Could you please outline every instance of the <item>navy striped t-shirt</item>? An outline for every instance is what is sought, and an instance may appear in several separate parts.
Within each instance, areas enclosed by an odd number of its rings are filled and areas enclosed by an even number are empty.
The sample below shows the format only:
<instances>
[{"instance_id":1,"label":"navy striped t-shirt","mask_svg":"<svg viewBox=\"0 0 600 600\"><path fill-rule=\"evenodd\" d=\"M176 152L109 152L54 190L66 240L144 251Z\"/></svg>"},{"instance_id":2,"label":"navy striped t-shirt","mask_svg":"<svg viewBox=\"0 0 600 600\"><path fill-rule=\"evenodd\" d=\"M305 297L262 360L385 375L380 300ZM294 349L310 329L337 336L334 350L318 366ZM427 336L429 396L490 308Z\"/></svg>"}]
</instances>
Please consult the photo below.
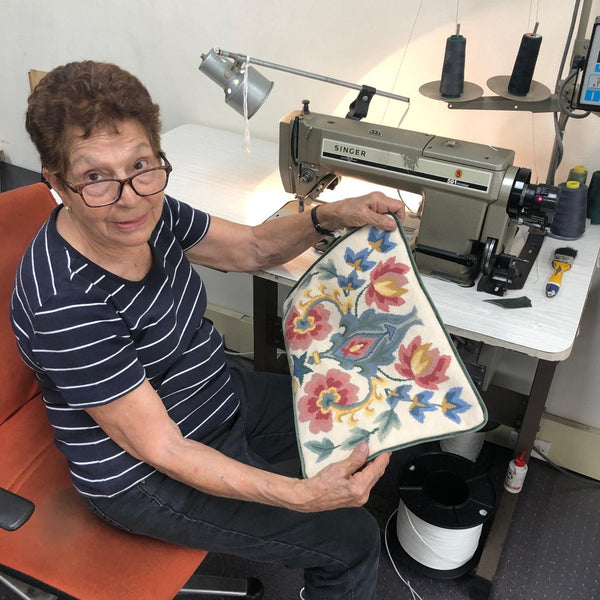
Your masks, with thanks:
<instances>
[{"instance_id":1,"label":"navy striped t-shirt","mask_svg":"<svg viewBox=\"0 0 600 600\"><path fill-rule=\"evenodd\" d=\"M55 443L68 459L74 485L84 496L101 497L114 496L154 472L153 468L126 453L106 435L86 412L86 408L106 404L132 391L147 379L160 396L170 416L185 437L199 440L225 422L239 407L226 364L221 337L205 317L206 295L202 281L183 253L203 238L210 224L209 216L165 195L162 215L149 241L153 255L153 266L143 280L136 282L123 279L101 268L74 249L58 233L56 227L57 208L29 246L17 271L11 305L11 320L22 357L35 372L42 388L48 416L55 430Z\"/></svg>"}]
</instances>

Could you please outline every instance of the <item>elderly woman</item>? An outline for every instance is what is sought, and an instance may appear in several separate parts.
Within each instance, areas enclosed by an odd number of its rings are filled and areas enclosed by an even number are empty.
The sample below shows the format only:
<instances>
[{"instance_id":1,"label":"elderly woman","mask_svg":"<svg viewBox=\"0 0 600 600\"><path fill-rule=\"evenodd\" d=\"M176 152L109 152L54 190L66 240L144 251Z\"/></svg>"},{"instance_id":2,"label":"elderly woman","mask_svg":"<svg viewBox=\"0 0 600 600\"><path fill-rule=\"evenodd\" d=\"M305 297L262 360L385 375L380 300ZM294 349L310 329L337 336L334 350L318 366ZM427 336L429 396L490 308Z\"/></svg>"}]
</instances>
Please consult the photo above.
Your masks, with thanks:
<instances>
[{"instance_id":1,"label":"elderly woman","mask_svg":"<svg viewBox=\"0 0 600 600\"><path fill-rule=\"evenodd\" d=\"M380 541L377 523L362 506L390 459L385 454L365 465L367 447L359 446L348 459L328 467L311 479L302 479L279 473L272 465L297 453L288 376L238 372L227 367L221 338L204 315L207 300L204 284L190 262L226 271L254 271L288 261L321 238L307 211L250 228L199 212L164 193L172 167L161 149L159 110L137 78L113 65L85 61L60 67L49 73L30 96L26 127L40 154L44 175L62 200L30 245L18 271L10 314L22 356L38 376L57 445L67 458L75 487L98 515L120 528L181 544L304 569L307 599L374 599ZM319 207L318 220L328 230L367 224L390 230L394 225L385 213L403 211L402 204L377 193Z\"/></svg>"}]
</instances>

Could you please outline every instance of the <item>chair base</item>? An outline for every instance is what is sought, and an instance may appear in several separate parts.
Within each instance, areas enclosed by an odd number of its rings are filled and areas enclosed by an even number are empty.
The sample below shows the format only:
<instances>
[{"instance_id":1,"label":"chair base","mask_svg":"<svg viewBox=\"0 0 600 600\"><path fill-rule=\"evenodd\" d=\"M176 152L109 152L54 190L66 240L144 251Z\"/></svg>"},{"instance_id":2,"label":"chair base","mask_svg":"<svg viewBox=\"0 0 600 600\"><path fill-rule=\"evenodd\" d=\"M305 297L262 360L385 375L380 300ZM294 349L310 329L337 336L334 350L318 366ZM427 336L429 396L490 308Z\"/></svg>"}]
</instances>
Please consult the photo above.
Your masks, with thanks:
<instances>
[{"instance_id":1,"label":"chair base","mask_svg":"<svg viewBox=\"0 0 600 600\"><path fill-rule=\"evenodd\" d=\"M233 578L194 574L175 597L178 600L224 596L235 598L244 598L248 600L263 600L263 585L257 578ZM4 585L19 598L23 600L66 600L72 597L60 593L56 594L45 591L0 571L0 583Z\"/></svg>"},{"instance_id":2,"label":"chair base","mask_svg":"<svg viewBox=\"0 0 600 600\"><path fill-rule=\"evenodd\" d=\"M7 587L14 595L24 600L58 600L58 597L54 594L42 590L4 573L0 572L0 583Z\"/></svg>"},{"instance_id":3,"label":"chair base","mask_svg":"<svg viewBox=\"0 0 600 600\"><path fill-rule=\"evenodd\" d=\"M239 578L219 577L194 573L175 598L179 600L220 595L237 598L244 598L250 600L261 600L263 597L263 585L257 578Z\"/></svg>"}]
</instances>

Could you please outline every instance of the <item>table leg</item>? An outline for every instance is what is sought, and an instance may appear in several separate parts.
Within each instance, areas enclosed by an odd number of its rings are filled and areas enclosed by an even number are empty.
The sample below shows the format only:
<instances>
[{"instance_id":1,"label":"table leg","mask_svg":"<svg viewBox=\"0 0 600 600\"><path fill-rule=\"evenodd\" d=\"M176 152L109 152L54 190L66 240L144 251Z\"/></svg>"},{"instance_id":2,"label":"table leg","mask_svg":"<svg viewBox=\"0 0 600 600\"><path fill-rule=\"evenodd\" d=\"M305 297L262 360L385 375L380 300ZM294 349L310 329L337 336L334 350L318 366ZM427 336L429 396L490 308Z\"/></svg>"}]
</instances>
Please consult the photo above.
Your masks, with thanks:
<instances>
[{"instance_id":1,"label":"table leg","mask_svg":"<svg viewBox=\"0 0 600 600\"><path fill-rule=\"evenodd\" d=\"M253 328L254 342L254 370L259 371L277 371L277 327L278 317L277 294L277 282L253 275L253 314L254 324Z\"/></svg>"},{"instance_id":2,"label":"table leg","mask_svg":"<svg viewBox=\"0 0 600 600\"><path fill-rule=\"evenodd\" d=\"M471 590L471 597L475 600L484 600L488 598L491 591L492 582L497 569L513 515L517 503L518 495L503 491L499 501L491 528L486 539L482 554L475 572ZM551 361L539 360L532 384L521 428L515 449L515 456L525 451L527 457L529 457L535 441L557 363Z\"/></svg>"},{"instance_id":3,"label":"table leg","mask_svg":"<svg viewBox=\"0 0 600 600\"><path fill-rule=\"evenodd\" d=\"M540 359L538 363L532 384L523 421L517 441L515 449L515 456L525 451L527 459L529 457L538 433L540 423L545 407L547 398L555 371L558 362L549 361Z\"/></svg>"}]
</instances>

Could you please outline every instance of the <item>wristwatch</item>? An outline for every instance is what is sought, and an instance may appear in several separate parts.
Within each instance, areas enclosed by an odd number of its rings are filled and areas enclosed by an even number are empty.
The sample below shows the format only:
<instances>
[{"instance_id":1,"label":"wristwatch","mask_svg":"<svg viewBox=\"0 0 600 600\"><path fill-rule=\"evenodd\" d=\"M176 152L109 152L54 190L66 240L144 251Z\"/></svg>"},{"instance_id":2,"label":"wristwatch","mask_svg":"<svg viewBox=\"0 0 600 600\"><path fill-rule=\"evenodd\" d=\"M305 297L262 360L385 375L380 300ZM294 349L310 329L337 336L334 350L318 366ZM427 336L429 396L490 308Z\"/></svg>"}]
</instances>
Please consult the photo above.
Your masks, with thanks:
<instances>
[{"instance_id":1,"label":"wristwatch","mask_svg":"<svg viewBox=\"0 0 600 600\"><path fill-rule=\"evenodd\" d=\"M327 229L321 225L318 219L317 214L317 210L319 205L312 207L310 212L313 225L316 231L320 234L326 236L332 235L333 231Z\"/></svg>"}]
</instances>

